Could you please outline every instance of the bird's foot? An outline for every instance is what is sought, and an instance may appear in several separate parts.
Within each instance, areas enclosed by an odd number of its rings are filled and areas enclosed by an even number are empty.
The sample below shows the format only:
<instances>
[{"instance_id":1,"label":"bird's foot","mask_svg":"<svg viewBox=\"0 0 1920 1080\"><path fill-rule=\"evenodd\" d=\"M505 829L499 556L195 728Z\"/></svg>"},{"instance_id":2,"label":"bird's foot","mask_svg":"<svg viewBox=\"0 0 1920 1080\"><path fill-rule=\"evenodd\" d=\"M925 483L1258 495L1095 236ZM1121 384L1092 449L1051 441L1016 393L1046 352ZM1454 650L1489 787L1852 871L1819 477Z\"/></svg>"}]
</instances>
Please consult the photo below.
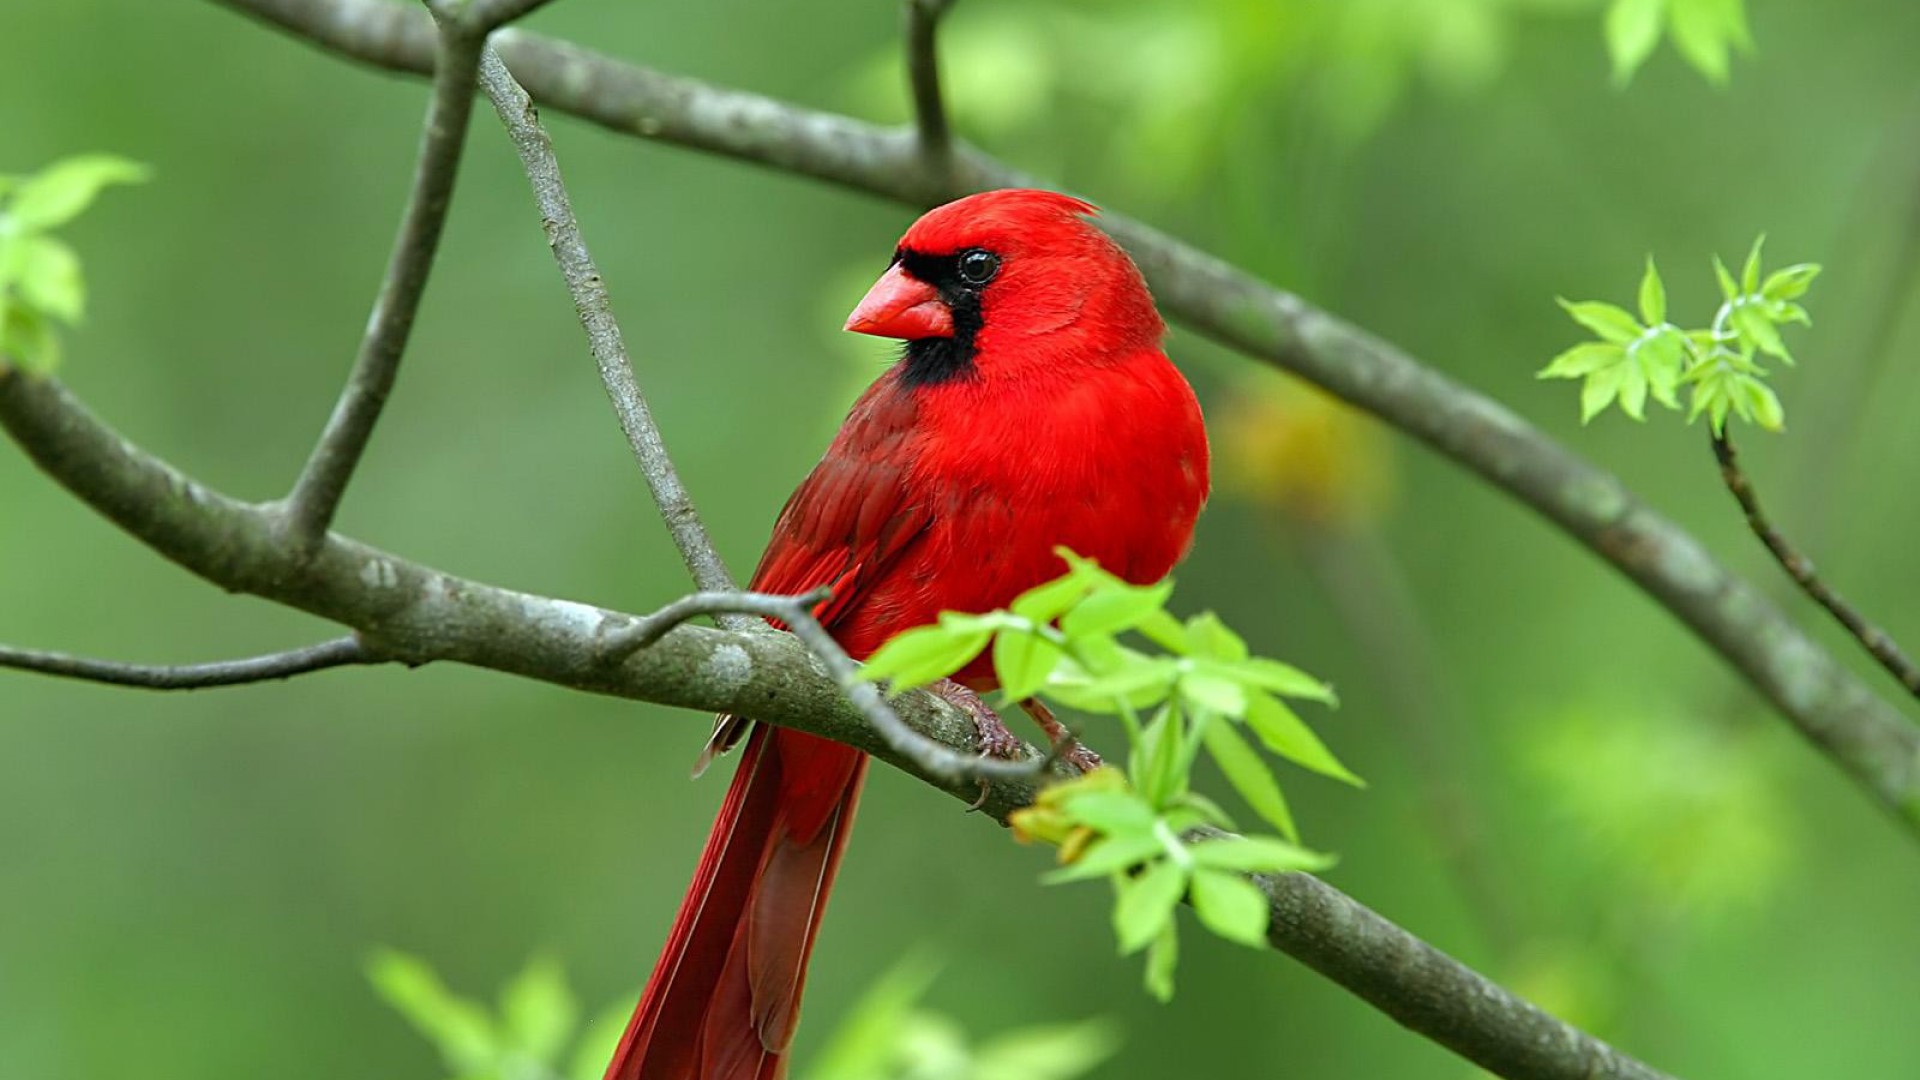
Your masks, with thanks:
<instances>
[{"instance_id":1,"label":"bird's foot","mask_svg":"<svg viewBox=\"0 0 1920 1080\"><path fill-rule=\"evenodd\" d=\"M1024 744L1008 728L999 715L974 691L948 678L929 687L939 697L966 712L974 722L978 746L984 756L996 758L1014 758L1020 755Z\"/></svg>"},{"instance_id":2,"label":"bird's foot","mask_svg":"<svg viewBox=\"0 0 1920 1080\"><path fill-rule=\"evenodd\" d=\"M1047 706L1036 698L1030 698L1020 702L1021 706L1045 732L1054 749L1054 756L1065 761L1082 773L1091 772L1104 764L1100 755L1080 742L1071 729L1056 719Z\"/></svg>"}]
</instances>

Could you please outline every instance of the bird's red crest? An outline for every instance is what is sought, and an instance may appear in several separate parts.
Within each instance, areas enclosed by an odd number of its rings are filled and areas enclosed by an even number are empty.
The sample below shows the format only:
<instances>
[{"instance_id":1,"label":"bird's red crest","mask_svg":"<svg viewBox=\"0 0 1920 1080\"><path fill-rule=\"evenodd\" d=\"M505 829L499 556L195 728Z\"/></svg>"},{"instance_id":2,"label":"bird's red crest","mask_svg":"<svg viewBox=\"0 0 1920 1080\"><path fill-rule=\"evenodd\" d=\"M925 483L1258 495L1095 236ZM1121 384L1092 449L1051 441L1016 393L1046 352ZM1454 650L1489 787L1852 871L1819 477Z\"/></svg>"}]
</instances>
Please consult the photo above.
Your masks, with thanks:
<instances>
[{"instance_id":1,"label":"bird's red crest","mask_svg":"<svg viewBox=\"0 0 1920 1080\"><path fill-rule=\"evenodd\" d=\"M944 253L970 246L993 246L1021 239L1052 244L1080 233L1095 233L1082 218L1098 214L1098 207L1086 201L1056 192L1031 189L1001 189L967 196L932 209L916 221L901 240L901 246L930 253Z\"/></svg>"}]
</instances>

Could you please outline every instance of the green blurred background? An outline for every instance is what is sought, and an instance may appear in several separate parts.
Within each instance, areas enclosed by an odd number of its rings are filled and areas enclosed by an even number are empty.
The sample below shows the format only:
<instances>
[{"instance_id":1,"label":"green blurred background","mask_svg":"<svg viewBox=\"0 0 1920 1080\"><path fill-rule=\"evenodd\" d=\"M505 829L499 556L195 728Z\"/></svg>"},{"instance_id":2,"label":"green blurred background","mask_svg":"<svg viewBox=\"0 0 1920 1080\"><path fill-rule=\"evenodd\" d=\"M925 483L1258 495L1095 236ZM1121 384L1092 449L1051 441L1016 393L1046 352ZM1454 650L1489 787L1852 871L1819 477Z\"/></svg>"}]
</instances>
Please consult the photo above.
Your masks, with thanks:
<instances>
[{"instance_id":1,"label":"green blurred background","mask_svg":"<svg viewBox=\"0 0 1920 1080\"><path fill-rule=\"evenodd\" d=\"M1856 652L1786 588L1719 488L1703 432L1672 416L1577 425L1574 389L1531 374L1580 334L1552 297L1629 299L1644 254L1658 254L1679 316L1711 313L1710 260L1768 232L1771 261L1826 263L1782 390L1788 433L1747 439L1749 464L1778 519L1890 630L1920 644L1912 536L1920 521L1920 428L1903 419L1920 387L1913 265L1920 184L1920 8L1904 0L1752 1L1757 50L1717 89L1664 48L1624 91L1610 83L1595 3L1515 0L963 2L950 19L948 61L959 130L1021 166L1169 229L1403 345L1603 463L1769 590L1852 665ZM1344 858L1330 880L1431 941L1660 1066L1693 1077L1920 1075L1920 860L1907 840L1654 603L1524 508L1406 441L1176 330L1172 346L1209 407L1221 473L1176 605L1218 610L1262 650L1334 679L1345 707L1313 720L1371 790L1285 775L1307 840ZM288 684L169 697L0 674L0 1077L438 1077L436 1056L368 991L362 959L379 944L422 954L460 989L483 995L544 949L594 1007L638 990L679 900L725 780L686 781L704 718L452 667L331 672ZM69 347L68 382L125 433L232 494L272 498L297 470L351 358L401 206L425 87L348 65L208 3L8 0L0 17L0 171L24 172L70 152L111 149L155 166L151 185L114 192L67 234L87 260L95 311ZM454 573L640 611L686 587L616 430L506 140L480 111L442 259L396 396L342 515L345 531ZM667 439L719 545L738 571L751 566L774 513L888 348L836 330L913 211L767 170L646 144L550 115L567 174ZM983 1035L1036 1020L1112 1015L1128 1034L1101 1077L1465 1077L1471 1070L1287 959L1189 934L1176 1001L1157 1007L1112 948L1103 889L1040 889L1046 858L885 769L875 773L813 968L800 1061L897 955L924 944L948 958L928 1003ZM185 662L295 645L333 632L312 619L209 588L115 532L0 445L0 640L122 658ZM627 58L881 121L903 119L892 3L567 2L532 23Z\"/></svg>"}]
</instances>

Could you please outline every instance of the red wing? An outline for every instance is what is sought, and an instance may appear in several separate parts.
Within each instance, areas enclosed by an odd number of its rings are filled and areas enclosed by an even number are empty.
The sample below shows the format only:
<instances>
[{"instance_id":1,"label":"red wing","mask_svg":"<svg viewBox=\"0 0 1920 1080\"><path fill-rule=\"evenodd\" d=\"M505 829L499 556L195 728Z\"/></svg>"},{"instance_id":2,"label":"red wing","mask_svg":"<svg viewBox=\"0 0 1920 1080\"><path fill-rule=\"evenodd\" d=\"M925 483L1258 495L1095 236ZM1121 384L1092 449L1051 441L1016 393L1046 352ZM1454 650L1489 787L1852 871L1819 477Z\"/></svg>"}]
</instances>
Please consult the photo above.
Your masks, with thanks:
<instances>
[{"instance_id":1,"label":"red wing","mask_svg":"<svg viewBox=\"0 0 1920 1080\"><path fill-rule=\"evenodd\" d=\"M751 580L753 590L796 595L824 585L832 587L833 596L815 614L829 628L931 524L930 508L909 489L915 402L884 377L857 403L825 456L789 499L776 522L769 544Z\"/></svg>"}]
</instances>

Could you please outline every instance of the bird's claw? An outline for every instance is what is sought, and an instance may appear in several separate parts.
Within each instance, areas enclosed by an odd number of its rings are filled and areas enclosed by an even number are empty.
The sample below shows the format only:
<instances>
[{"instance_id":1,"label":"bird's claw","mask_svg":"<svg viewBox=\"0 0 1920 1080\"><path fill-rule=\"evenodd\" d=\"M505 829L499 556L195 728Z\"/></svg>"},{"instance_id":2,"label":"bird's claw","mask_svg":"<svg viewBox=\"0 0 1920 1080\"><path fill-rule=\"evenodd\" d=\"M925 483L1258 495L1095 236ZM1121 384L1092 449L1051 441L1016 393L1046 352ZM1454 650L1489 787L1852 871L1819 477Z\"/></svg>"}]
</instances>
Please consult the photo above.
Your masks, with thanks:
<instances>
[{"instance_id":1,"label":"bird's claw","mask_svg":"<svg viewBox=\"0 0 1920 1080\"><path fill-rule=\"evenodd\" d=\"M974 723L978 748L984 757L1010 759L1019 757L1025 744L1012 733L998 714L974 691L951 680L944 680L932 687L938 696L966 712Z\"/></svg>"},{"instance_id":2,"label":"bird's claw","mask_svg":"<svg viewBox=\"0 0 1920 1080\"><path fill-rule=\"evenodd\" d=\"M1069 764L1082 774L1091 772L1101 767L1104 761L1099 754L1075 739L1070 739L1069 744L1055 755Z\"/></svg>"}]
</instances>

